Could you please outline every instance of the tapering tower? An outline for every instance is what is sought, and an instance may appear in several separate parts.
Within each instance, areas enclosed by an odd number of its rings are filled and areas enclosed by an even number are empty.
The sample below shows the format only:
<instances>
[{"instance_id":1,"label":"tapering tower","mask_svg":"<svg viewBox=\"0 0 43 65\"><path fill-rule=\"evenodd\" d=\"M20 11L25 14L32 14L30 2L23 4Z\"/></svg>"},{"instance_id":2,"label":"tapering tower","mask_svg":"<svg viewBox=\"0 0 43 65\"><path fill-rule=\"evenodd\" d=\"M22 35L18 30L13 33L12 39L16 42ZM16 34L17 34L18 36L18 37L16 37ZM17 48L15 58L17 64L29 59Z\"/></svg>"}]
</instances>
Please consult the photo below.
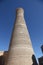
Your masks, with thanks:
<instances>
[{"instance_id":1,"label":"tapering tower","mask_svg":"<svg viewBox=\"0 0 43 65\"><path fill-rule=\"evenodd\" d=\"M27 28L24 17L24 10L22 8L18 8L16 12L16 17L15 24L13 30L12 36L10 44L8 56L7 63L6 65L32 65L32 55L34 54L31 42L29 34Z\"/></svg>"}]
</instances>

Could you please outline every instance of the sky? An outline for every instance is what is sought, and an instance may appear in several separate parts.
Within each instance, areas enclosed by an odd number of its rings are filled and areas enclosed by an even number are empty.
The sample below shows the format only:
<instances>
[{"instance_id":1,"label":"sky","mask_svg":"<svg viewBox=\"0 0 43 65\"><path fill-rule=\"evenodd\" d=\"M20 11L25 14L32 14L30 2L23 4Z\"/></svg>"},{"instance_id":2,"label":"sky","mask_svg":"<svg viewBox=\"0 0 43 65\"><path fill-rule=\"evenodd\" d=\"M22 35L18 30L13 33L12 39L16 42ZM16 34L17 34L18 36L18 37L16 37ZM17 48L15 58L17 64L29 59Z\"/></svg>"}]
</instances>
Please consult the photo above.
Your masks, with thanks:
<instances>
[{"instance_id":1,"label":"sky","mask_svg":"<svg viewBox=\"0 0 43 65\"><path fill-rule=\"evenodd\" d=\"M30 36L32 43L33 48L36 58L38 58L42 56L43 55L41 51L41 48L40 48L43 43L43 0L0 0L0 49L1 51L5 51L8 50L11 37L13 26L15 21L16 9L20 7L22 7L24 10L25 14L24 15L27 27L30 34Z\"/></svg>"}]
</instances>

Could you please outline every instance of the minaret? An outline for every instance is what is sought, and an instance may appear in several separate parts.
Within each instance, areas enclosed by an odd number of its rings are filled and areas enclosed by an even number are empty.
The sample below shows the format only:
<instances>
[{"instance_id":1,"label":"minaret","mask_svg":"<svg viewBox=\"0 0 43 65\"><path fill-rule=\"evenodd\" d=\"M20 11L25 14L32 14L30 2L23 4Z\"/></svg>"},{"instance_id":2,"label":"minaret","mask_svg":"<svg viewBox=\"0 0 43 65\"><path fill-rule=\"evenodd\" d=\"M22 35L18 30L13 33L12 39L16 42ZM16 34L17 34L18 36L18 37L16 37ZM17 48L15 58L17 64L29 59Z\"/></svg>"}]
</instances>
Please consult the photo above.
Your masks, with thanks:
<instances>
[{"instance_id":1,"label":"minaret","mask_svg":"<svg viewBox=\"0 0 43 65\"><path fill-rule=\"evenodd\" d=\"M28 30L27 29L27 28L24 17L24 10L22 8L18 8L16 11L16 18L14 26L12 35L10 44L8 56L7 63L6 65L32 65L32 55L34 54L31 42Z\"/></svg>"}]
</instances>

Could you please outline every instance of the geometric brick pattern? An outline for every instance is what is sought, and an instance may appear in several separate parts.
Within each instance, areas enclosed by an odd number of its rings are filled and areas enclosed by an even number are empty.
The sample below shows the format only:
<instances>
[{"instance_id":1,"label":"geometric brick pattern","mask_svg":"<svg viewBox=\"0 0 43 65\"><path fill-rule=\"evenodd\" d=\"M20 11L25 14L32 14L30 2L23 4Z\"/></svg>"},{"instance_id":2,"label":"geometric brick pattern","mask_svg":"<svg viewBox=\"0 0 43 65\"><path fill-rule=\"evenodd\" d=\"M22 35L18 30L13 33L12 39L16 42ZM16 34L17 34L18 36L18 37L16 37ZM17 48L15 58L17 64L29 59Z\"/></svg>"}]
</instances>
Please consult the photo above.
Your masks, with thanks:
<instances>
[{"instance_id":1,"label":"geometric brick pattern","mask_svg":"<svg viewBox=\"0 0 43 65\"><path fill-rule=\"evenodd\" d=\"M31 42L28 30L27 29L27 28L24 17L24 10L22 8L18 8L16 11L16 17L14 26L11 38L11 41L9 46L9 50L8 57L6 65L30 65L28 64L32 65L32 55L34 54Z\"/></svg>"}]
</instances>

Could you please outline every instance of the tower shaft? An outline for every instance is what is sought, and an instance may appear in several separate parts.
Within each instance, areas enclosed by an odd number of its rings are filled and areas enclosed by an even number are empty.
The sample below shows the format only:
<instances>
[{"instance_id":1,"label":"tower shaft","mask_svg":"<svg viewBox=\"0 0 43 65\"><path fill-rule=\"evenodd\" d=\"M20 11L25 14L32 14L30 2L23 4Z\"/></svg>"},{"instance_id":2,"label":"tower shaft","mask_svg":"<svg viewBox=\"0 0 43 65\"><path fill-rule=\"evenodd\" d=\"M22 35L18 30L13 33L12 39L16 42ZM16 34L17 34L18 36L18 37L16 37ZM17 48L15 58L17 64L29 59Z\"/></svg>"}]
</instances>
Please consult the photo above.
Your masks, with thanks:
<instances>
[{"instance_id":1,"label":"tower shaft","mask_svg":"<svg viewBox=\"0 0 43 65\"><path fill-rule=\"evenodd\" d=\"M9 50L8 56L7 65L30 65L28 64L32 65L32 55L34 54L31 42L30 38L26 25L24 17L24 10L22 8L18 8L16 12L16 18L14 27L11 40Z\"/></svg>"}]
</instances>

